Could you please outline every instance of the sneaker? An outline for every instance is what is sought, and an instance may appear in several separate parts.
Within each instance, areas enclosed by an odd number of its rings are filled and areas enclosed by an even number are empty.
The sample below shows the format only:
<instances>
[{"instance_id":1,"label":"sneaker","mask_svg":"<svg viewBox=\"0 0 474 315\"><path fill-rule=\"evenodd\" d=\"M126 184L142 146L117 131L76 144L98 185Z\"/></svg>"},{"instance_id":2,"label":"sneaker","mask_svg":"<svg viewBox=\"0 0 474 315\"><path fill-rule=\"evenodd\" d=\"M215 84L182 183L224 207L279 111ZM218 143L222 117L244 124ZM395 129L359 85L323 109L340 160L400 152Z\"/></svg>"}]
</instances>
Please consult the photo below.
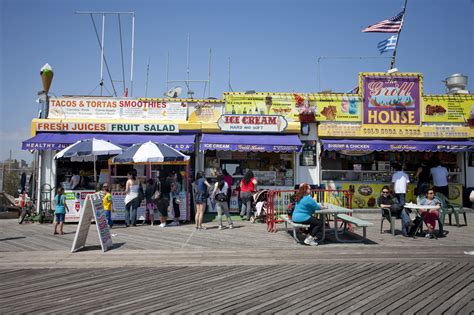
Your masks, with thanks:
<instances>
[{"instance_id":1,"label":"sneaker","mask_svg":"<svg viewBox=\"0 0 474 315\"><path fill-rule=\"evenodd\" d=\"M252 223L255 223L255 218L254 217L250 217L249 221Z\"/></svg>"},{"instance_id":2,"label":"sneaker","mask_svg":"<svg viewBox=\"0 0 474 315\"><path fill-rule=\"evenodd\" d=\"M233 224L231 224L227 227L230 229L233 229Z\"/></svg>"},{"instance_id":3,"label":"sneaker","mask_svg":"<svg viewBox=\"0 0 474 315\"><path fill-rule=\"evenodd\" d=\"M162 223L158 226L161 228L162 228L166 227L166 223Z\"/></svg>"},{"instance_id":4,"label":"sneaker","mask_svg":"<svg viewBox=\"0 0 474 315\"><path fill-rule=\"evenodd\" d=\"M309 245L310 245L310 243L314 241L314 238L312 236L308 235L304 241L304 244Z\"/></svg>"},{"instance_id":5,"label":"sneaker","mask_svg":"<svg viewBox=\"0 0 474 315\"><path fill-rule=\"evenodd\" d=\"M223 230L225 228L221 225L219 225L218 229L221 230Z\"/></svg>"},{"instance_id":6,"label":"sneaker","mask_svg":"<svg viewBox=\"0 0 474 315\"><path fill-rule=\"evenodd\" d=\"M318 242L314 240L313 240L307 245L314 246L318 246Z\"/></svg>"},{"instance_id":7,"label":"sneaker","mask_svg":"<svg viewBox=\"0 0 474 315\"><path fill-rule=\"evenodd\" d=\"M425 238L430 239L432 238L432 235L429 233L428 232L425 236Z\"/></svg>"},{"instance_id":8,"label":"sneaker","mask_svg":"<svg viewBox=\"0 0 474 315\"><path fill-rule=\"evenodd\" d=\"M179 224L180 223L174 221L170 223L169 222L168 226L178 226Z\"/></svg>"}]
</instances>

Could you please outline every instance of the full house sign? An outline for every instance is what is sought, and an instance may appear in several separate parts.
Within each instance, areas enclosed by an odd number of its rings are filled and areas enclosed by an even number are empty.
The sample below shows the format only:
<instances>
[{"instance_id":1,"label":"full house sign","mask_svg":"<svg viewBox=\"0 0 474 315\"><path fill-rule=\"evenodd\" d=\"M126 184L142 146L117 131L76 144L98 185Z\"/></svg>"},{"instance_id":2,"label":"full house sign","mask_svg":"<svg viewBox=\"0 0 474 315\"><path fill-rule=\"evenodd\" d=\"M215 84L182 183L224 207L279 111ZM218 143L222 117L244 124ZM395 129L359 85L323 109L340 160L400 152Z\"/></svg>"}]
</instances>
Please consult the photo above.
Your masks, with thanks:
<instances>
[{"instance_id":1,"label":"full house sign","mask_svg":"<svg viewBox=\"0 0 474 315\"><path fill-rule=\"evenodd\" d=\"M363 124L408 125L420 125L420 107L421 85L421 75L415 74L394 75L361 73L363 92L362 90L364 111L363 118Z\"/></svg>"},{"instance_id":2,"label":"full house sign","mask_svg":"<svg viewBox=\"0 0 474 315\"><path fill-rule=\"evenodd\" d=\"M228 115L221 115L218 121L218 126L222 131L243 132L273 132L278 133L282 132L287 128L288 124L287 120L283 116L279 115L240 115L230 114Z\"/></svg>"}]
</instances>

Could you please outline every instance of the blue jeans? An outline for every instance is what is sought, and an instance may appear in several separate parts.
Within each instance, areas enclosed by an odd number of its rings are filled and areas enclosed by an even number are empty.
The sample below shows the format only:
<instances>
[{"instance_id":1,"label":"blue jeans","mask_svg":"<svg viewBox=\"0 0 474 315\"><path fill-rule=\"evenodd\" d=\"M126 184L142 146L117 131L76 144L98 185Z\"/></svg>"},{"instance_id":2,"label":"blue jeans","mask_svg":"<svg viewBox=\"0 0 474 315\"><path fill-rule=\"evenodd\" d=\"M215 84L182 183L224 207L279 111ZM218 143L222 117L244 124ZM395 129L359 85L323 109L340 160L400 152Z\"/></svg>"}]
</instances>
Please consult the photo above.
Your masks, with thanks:
<instances>
[{"instance_id":1,"label":"blue jeans","mask_svg":"<svg viewBox=\"0 0 474 315\"><path fill-rule=\"evenodd\" d=\"M242 216L246 215L248 221L250 218L252 214L252 207L251 202L252 196L250 192L241 192L242 207L241 208L240 215Z\"/></svg>"},{"instance_id":2,"label":"blue jeans","mask_svg":"<svg viewBox=\"0 0 474 315\"><path fill-rule=\"evenodd\" d=\"M410 222L411 224L411 219L407 211L407 209L403 208L405 209L402 209L400 216L402 223L402 234L405 236L409 235L408 234L408 229Z\"/></svg>"},{"instance_id":3,"label":"blue jeans","mask_svg":"<svg viewBox=\"0 0 474 315\"><path fill-rule=\"evenodd\" d=\"M134 199L125 205L125 211L126 209L125 216L125 225L128 226L131 224L134 225L136 225L136 221L138 204L138 198Z\"/></svg>"},{"instance_id":4,"label":"blue jeans","mask_svg":"<svg viewBox=\"0 0 474 315\"><path fill-rule=\"evenodd\" d=\"M112 226L113 224L113 222L111 218L111 212L112 211L108 210L103 211L105 212L105 215L109 226Z\"/></svg>"},{"instance_id":5,"label":"blue jeans","mask_svg":"<svg viewBox=\"0 0 474 315\"><path fill-rule=\"evenodd\" d=\"M228 222L228 225L233 225L233 224L229 210L229 208L226 200L223 202L217 201L216 205L217 215L217 220L219 224L219 226L222 226L222 217L224 213L226 217Z\"/></svg>"},{"instance_id":6,"label":"blue jeans","mask_svg":"<svg viewBox=\"0 0 474 315\"><path fill-rule=\"evenodd\" d=\"M405 205L406 195L405 193L397 193L395 194L399 204L403 207Z\"/></svg>"}]
</instances>

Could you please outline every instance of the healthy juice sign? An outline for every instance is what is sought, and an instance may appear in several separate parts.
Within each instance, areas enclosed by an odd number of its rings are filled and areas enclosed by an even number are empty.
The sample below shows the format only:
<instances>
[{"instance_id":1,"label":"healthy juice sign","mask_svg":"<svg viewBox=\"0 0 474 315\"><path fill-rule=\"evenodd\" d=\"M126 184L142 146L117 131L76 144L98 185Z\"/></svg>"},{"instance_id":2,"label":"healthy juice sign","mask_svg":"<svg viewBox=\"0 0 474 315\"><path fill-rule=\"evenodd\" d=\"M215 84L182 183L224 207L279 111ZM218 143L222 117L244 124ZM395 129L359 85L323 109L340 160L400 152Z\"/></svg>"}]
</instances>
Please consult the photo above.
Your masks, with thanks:
<instances>
[{"instance_id":1,"label":"healthy juice sign","mask_svg":"<svg viewBox=\"0 0 474 315\"><path fill-rule=\"evenodd\" d=\"M420 125L420 102L421 88L419 75L388 75L384 74L380 75L366 75L362 74L363 98L363 103L364 111L363 120L364 124L404 125Z\"/></svg>"}]
</instances>

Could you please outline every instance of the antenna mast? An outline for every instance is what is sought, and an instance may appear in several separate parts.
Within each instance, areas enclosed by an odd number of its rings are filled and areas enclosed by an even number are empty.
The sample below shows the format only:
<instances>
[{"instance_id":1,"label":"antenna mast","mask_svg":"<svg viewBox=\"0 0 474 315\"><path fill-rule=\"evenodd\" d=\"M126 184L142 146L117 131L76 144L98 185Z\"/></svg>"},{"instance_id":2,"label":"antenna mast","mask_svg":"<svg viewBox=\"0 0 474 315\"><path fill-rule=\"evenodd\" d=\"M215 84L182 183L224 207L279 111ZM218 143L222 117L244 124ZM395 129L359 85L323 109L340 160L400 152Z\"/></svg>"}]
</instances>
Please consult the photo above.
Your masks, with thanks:
<instances>
[{"instance_id":1,"label":"antenna mast","mask_svg":"<svg viewBox=\"0 0 474 315\"><path fill-rule=\"evenodd\" d=\"M104 83L103 70L105 65L109 74L110 80L113 87L113 80L112 80L109 69L107 63L105 59L105 55L104 51L105 49L104 45L105 37L105 21L106 15L117 15L119 18L119 23L120 35L121 37L121 32L120 15L132 15L131 48L131 60L130 79L131 97L133 94L133 83L134 61L134 43L135 21L135 16L134 12L103 12L81 11L76 11L75 14L86 14L91 16L92 20L98 38L99 44L101 50L100 59L100 81L101 97ZM93 15L102 15L102 32L100 40L95 26ZM123 59L122 62L123 65ZM115 87L114 90L115 93Z\"/></svg>"},{"instance_id":2,"label":"antenna mast","mask_svg":"<svg viewBox=\"0 0 474 315\"><path fill-rule=\"evenodd\" d=\"M186 75L186 79L182 80L169 80L169 52L168 54L167 71L166 90L168 90L169 84L169 83L182 82L186 85L188 98L193 98L193 96L194 92L192 91L190 87L190 83L203 83L206 85L204 86L209 85L209 91L208 96L210 96L211 74L211 49L209 50L209 54L208 79L206 80L191 80L190 77L190 36L188 33L187 40L187 62ZM205 97L205 91L204 89L204 93L203 97Z\"/></svg>"},{"instance_id":3,"label":"antenna mast","mask_svg":"<svg viewBox=\"0 0 474 315\"><path fill-rule=\"evenodd\" d=\"M149 70L150 62L150 58L149 56L148 61L146 74L146 78L145 93L145 97L147 97L148 86L149 78Z\"/></svg>"}]
</instances>

